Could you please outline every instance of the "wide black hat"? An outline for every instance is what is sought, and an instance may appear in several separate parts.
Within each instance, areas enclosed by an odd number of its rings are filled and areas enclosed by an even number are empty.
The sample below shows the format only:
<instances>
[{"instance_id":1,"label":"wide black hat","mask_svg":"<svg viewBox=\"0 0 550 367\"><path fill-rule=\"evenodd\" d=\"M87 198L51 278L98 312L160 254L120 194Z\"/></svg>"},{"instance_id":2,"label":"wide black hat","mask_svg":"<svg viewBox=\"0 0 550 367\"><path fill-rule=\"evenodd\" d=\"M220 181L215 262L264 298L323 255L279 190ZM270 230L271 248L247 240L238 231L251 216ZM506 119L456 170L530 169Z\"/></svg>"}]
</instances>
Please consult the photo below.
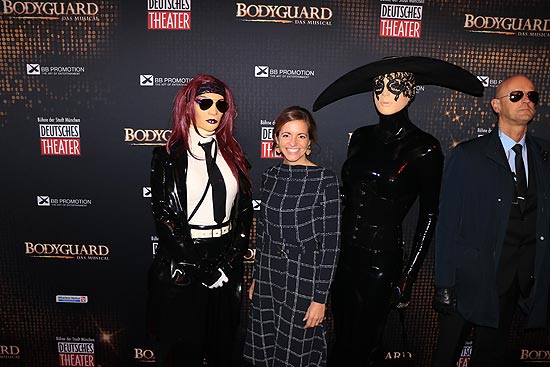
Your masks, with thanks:
<instances>
[{"instance_id":1,"label":"wide black hat","mask_svg":"<svg viewBox=\"0 0 550 367\"><path fill-rule=\"evenodd\" d=\"M405 57L390 57L364 65L347 73L335 81L319 95L313 105L313 111L317 111L328 104L349 96L373 90L373 79L378 76L394 72L410 72L414 74L417 85L435 85L448 88L479 97L483 95L484 87L475 75L460 67L442 60L427 57L413 56Z\"/></svg>"}]
</instances>

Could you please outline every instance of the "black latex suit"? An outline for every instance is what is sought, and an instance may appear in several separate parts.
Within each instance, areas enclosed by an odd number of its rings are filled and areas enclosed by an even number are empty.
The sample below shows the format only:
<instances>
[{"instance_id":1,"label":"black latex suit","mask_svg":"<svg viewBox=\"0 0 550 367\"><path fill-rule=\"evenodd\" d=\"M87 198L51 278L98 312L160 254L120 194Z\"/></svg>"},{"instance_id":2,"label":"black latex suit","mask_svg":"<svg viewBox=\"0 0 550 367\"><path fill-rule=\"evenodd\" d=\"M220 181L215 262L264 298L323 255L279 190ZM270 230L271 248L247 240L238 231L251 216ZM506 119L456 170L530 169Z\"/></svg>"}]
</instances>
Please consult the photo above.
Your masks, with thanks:
<instances>
[{"instance_id":1,"label":"black latex suit","mask_svg":"<svg viewBox=\"0 0 550 367\"><path fill-rule=\"evenodd\" d=\"M406 307L410 299L410 290L425 256L435 228L443 163L443 155L438 141L412 124L408 116L407 107L392 115L380 115L380 122L376 125L361 127L354 132L349 143L347 159L343 166L342 173L344 204L341 253L332 290L332 301L336 333L336 343L331 360L332 365L369 366L378 354L386 319L392 303L399 307ZM418 197L419 209L417 226L408 260L404 263L401 223Z\"/></svg>"}]
</instances>

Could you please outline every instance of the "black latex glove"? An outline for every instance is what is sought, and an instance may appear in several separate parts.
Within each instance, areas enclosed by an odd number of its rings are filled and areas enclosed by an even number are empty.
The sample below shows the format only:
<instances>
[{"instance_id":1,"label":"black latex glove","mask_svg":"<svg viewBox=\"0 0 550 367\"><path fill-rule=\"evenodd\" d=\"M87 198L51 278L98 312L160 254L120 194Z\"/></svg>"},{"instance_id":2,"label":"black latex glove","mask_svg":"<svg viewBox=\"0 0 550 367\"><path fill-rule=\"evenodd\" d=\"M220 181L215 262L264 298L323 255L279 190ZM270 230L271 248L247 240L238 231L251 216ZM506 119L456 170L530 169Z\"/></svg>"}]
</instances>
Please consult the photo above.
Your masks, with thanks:
<instances>
[{"instance_id":1,"label":"black latex glove","mask_svg":"<svg viewBox=\"0 0 550 367\"><path fill-rule=\"evenodd\" d=\"M404 309L408 307L410 303L412 292L413 281L408 275L404 275L397 283L395 288L395 292L393 296L392 303L393 306L398 309Z\"/></svg>"},{"instance_id":2,"label":"black latex glove","mask_svg":"<svg viewBox=\"0 0 550 367\"><path fill-rule=\"evenodd\" d=\"M439 313L448 314L455 312L457 307L457 303L456 296L455 292L453 288L442 288L436 287L432 303L433 308Z\"/></svg>"}]
</instances>

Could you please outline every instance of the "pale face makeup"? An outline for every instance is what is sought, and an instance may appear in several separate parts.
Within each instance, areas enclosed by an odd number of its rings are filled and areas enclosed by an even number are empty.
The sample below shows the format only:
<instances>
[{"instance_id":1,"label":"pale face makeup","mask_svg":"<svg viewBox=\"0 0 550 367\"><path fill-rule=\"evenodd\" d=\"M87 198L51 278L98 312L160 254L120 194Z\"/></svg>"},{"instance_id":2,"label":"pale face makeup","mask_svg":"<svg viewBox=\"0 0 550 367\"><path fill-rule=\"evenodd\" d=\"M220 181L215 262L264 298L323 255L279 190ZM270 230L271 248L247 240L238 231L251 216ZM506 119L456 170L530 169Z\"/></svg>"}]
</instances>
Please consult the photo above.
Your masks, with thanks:
<instances>
[{"instance_id":1,"label":"pale face makeup","mask_svg":"<svg viewBox=\"0 0 550 367\"><path fill-rule=\"evenodd\" d=\"M390 115L400 111L407 106L415 94L415 83L413 73L399 72L378 76L374 80L374 91L373 96L375 105L378 111L384 115Z\"/></svg>"},{"instance_id":2,"label":"pale face makeup","mask_svg":"<svg viewBox=\"0 0 550 367\"><path fill-rule=\"evenodd\" d=\"M224 101L224 97L222 95L215 93L205 93L195 97L194 106L194 122L201 135L213 135L218 127L220 123L223 116L223 113L219 111L215 103L219 101ZM198 102L203 99L211 99L214 103L206 110L202 110Z\"/></svg>"}]
</instances>

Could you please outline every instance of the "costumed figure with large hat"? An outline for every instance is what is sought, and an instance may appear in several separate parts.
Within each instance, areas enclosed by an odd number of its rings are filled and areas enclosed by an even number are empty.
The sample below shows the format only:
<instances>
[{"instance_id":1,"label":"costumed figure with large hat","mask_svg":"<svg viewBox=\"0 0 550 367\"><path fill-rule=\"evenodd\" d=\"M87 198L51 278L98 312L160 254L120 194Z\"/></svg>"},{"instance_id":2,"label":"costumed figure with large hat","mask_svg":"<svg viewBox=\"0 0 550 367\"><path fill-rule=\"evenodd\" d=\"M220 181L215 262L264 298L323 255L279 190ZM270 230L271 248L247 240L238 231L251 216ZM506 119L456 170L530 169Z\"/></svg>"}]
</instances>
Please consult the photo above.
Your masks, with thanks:
<instances>
[{"instance_id":1,"label":"costumed figure with large hat","mask_svg":"<svg viewBox=\"0 0 550 367\"><path fill-rule=\"evenodd\" d=\"M443 155L438 140L414 125L408 117L408 108L414 99L417 85L437 85L477 96L483 95L483 86L475 76L458 66L433 58L411 56L386 58L363 66L344 75L324 90L312 106L314 111L345 97L371 91L379 118L379 124L361 127L354 131L349 143L347 158L342 169L344 203L341 252L331 295L336 335L336 341L329 360L332 365L373 366L382 355L381 341L387 317L392 305L400 309L406 308L410 302L412 285L424 260L434 231L437 218L440 186L443 166ZM405 258L401 223L418 197L419 201L418 219L410 254Z\"/></svg>"}]
</instances>

